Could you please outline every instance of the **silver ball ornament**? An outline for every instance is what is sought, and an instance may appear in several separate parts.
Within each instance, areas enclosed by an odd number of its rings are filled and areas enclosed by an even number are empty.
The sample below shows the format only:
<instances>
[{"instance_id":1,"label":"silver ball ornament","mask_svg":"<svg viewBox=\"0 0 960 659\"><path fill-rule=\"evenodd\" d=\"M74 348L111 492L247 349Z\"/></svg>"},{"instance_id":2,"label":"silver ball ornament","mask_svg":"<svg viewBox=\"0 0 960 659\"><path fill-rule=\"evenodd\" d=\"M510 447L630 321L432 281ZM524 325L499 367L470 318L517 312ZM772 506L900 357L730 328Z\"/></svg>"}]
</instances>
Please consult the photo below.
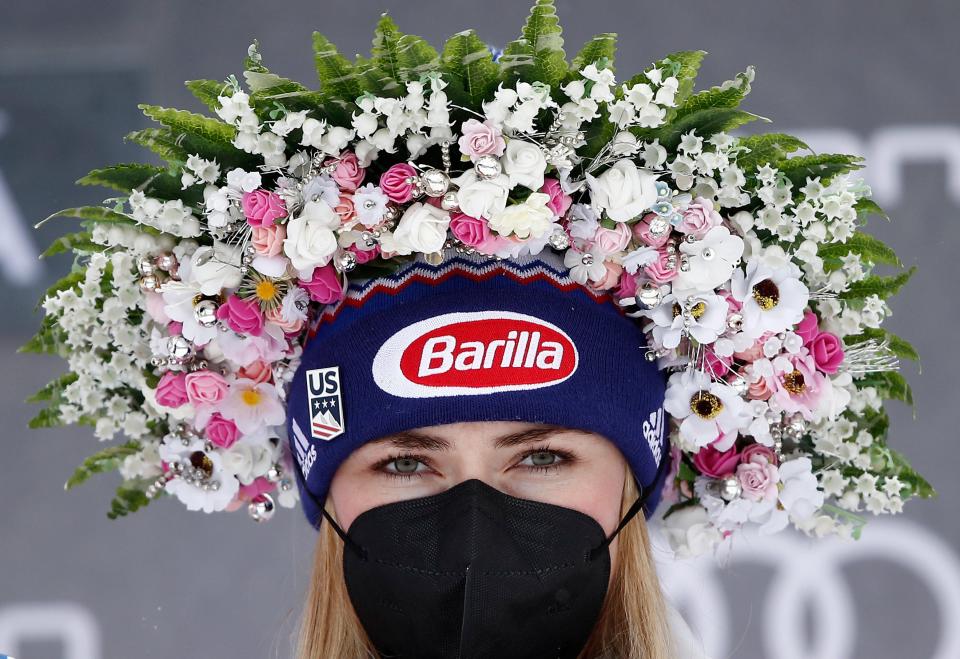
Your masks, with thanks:
<instances>
[{"instance_id":1,"label":"silver ball ornament","mask_svg":"<svg viewBox=\"0 0 960 659\"><path fill-rule=\"evenodd\" d=\"M152 275L155 271L155 265L153 260L149 257L140 257L137 262L137 266L138 272L142 275Z\"/></svg>"},{"instance_id":2,"label":"silver ball ornament","mask_svg":"<svg viewBox=\"0 0 960 659\"><path fill-rule=\"evenodd\" d=\"M197 321L202 327L209 328L217 324L218 320L216 314L218 306L213 300L207 299L202 299L194 307L194 315Z\"/></svg>"},{"instance_id":3,"label":"silver ball ornament","mask_svg":"<svg viewBox=\"0 0 960 659\"><path fill-rule=\"evenodd\" d=\"M737 498L741 495L742 489L739 481L735 476L731 475L719 480L719 489L721 498L728 502Z\"/></svg>"},{"instance_id":4,"label":"silver ball ornament","mask_svg":"<svg viewBox=\"0 0 960 659\"><path fill-rule=\"evenodd\" d=\"M637 297L641 304L648 308L654 308L660 304L663 296L659 286L651 282L645 282L638 293Z\"/></svg>"},{"instance_id":5,"label":"silver ball ornament","mask_svg":"<svg viewBox=\"0 0 960 659\"><path fill-rule=\"evenodd\" d=\"M268 494L263 493L254 498L248 506L248 512L253 519L258 522L266 521L272 518L275 512L275 505L272 497Z\"/></svg>"},{"instance_id":6,"label":"silver ball ornament","mask_svg":"<svg viewBox=\"0 0 960 659\"><path fill-rule=\"evenodd\" d=\"M169 271L177 266L178 262L176 256L171 253L165 253L158 256L156 260L156 266L162 270L170 272Z\"/></svg>"},{"instance_id":7,"label":"silver ball ornament","mask_svg":"<svg viewBox=\"0 0 960 659\"><path fill-rule=\"evenodd\" d=\"M181 360L186 359L191 353L193 348L191 342L181 335L174 335L167 338L167 350L172 359Z\"/></svg>"},{"instance_id":8,"label":"silver ball ornament","mask_svg":"<svg viewBox=\"0 0 960 659\"><path fill-rule=\"evenodd\" d=\"M436 169L429 169L422 174L420 178L420 183L425 194L431 197L441 197L448 191L450 184L449 176L445 173Z\"/></svg>"},{"instance_id":9,"label":"silver ball ornament","mask_svg":"<svg viewBox=\"0 0 960 659\"><path fill-rule=\"evenodd\" d=\"M485 155L478 159L474 166L477 173L482 179L493 179L500 175L502 171L502 167L499 160L495 156L489 155Z\"/></svg>"},{"instance_id":10,"label":"silver ball ornament","mask_svg":"<svg viewBox=\"0 0 960 659\"><path fill-rule=\"evenodd\" d=\"M441 208L444 210L451 211L457 209L459 205L457 193L453 191L448 191L443 196L441 200Z\"/></svg>"}]
</instances>

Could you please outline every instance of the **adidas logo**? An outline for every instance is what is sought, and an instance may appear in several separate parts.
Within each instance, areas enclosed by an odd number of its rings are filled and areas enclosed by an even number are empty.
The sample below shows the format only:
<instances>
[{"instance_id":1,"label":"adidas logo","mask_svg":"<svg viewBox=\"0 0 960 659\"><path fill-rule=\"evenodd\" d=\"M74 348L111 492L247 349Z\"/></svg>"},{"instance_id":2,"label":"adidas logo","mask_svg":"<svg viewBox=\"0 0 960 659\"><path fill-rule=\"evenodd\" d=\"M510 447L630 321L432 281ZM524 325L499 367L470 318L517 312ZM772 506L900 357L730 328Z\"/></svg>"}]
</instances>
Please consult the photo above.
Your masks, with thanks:
<instances>
[{"instance_id":1,"label":"adidas logo","mask_svg":"<svg viewBox=\"0 0 960 659\"><path fill-rule=\"evenodd\" d=\"M664 413L663 408L659 408L650 414L648 419L643 422L642 427L643 434L647 441L658 467L662 457L662 437L664 425Z\"/></svg>"},{"instance_id":2,"label":"adidas logo","mask_svg":"<svg viewBox=\"0 0 960 659\"><path fill-rule=\"evenodd\" d=\"M292 425L294 436L294 445L297 455L297 461L300 465L304 480L308 476L317 456L316 448L308 441L296 420L292 419Z\"/></svg>"}]
</instances>

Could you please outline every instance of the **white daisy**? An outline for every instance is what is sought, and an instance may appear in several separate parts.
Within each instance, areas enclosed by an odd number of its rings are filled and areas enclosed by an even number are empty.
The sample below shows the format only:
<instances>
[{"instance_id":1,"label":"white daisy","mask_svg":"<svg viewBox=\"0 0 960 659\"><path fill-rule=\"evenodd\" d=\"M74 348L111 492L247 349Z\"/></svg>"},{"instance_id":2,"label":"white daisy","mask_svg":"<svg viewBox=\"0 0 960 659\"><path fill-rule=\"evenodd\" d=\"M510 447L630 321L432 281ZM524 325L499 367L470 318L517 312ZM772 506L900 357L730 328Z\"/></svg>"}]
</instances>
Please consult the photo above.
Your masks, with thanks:
<instances>
[{"instance_id":1,"label":"white daisy","mask_svg":"<svg viewBox=\"0 0 960 659\"><path fill-rule=\"evenodd\" d=\"M791 328L801 321L809 300L809 291L799 278L800 274L799 269L792 265L775 269L771 268L757 260L752 260L747 265L746 274L740 268L734 272L731 287L732 296L742 303L743 332L752 338L757 338L766 332L777 333Z\"/></svg>"},{"instance_id":2,"label":"white daisy","mask_svg":"<svg viewBox=\"0 0 960 659\"><path fill-rule=\"evenodd\" d=\"M722 434L735 432L744 428L752 421L752 417L744 401L734 389L724 383L712 381L704 372L695 370L685 370L672 375L668 382L664 407L671 416L680 422L680 437L698 447L702 447L717 439Z\"/></svg>"},{"instance_id":3,"label":"white daisy","mask_svg":"<svg viewBox=\"0 0 960 659\"><path fill-rule=\"evenodd\" d=\"M702 343L713 343L724 330L728 306L725 300L719 296L712 294L700 294L678 298L674 293L664 297L660 305L645 313L653 322L653 335L657 343L668 349L676 348L685 334Z\"/></svg>"}]
</instances>

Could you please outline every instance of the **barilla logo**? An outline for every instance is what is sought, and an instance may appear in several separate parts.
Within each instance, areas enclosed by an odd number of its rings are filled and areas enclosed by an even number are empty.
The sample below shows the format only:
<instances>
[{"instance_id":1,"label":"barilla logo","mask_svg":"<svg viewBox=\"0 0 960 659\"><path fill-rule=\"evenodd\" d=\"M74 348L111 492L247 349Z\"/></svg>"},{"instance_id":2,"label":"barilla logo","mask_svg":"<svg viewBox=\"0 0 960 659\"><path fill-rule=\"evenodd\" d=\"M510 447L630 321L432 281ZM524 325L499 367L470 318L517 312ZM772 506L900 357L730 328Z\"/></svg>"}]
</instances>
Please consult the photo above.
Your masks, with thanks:
<instances>
[{"instance_id":1,"label":"barilla logo","mask_svg":"<svg viewBox=\"0 0 960 659\"><path fill-rule=\"evenodd\" d=\"M513 312L492 310L477 312L461 312L438 315L403 328L382 344L373 361L373 377L380 388L393 395L410 398L480 394L517 390L529 390L558 384L573 375L578 366L579 354L571 338L559 327L533 316Z\"/></svg>"}]
</instances>

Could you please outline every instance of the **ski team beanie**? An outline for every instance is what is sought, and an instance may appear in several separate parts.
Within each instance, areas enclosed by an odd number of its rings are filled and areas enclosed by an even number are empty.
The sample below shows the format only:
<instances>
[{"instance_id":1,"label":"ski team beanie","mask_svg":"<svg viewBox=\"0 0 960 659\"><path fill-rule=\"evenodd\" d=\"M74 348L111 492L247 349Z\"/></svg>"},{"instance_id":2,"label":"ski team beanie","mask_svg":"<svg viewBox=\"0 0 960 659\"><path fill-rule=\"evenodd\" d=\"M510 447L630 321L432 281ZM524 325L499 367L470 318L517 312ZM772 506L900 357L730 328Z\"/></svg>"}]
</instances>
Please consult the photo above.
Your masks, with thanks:
<instances>
[{"instance_id":1,"label":"ski team beanie","mask_svg":"<svg viewBox=\"0 0 960 659\"><path fill-rule=\"evenodd\" d=\"M659 466L670 459L664 410L665 374L646 358L646 341L638 320L626 316L609 293L592 291L570 278L560 256L547 249L537 255L504 259L448 249L438 266L427 262L422 254L390 274L351 282L341 301L327 306L314 322L288 393L287 429L305 515L315 529L320 527L322 508L334 473L351 452L368 441L413 428L467 421L513 420L583 429L603 435L621 450L643 492L653 489L643 509L648 519L657 507L668 465Z\"/></svg>"}]
</instances>

